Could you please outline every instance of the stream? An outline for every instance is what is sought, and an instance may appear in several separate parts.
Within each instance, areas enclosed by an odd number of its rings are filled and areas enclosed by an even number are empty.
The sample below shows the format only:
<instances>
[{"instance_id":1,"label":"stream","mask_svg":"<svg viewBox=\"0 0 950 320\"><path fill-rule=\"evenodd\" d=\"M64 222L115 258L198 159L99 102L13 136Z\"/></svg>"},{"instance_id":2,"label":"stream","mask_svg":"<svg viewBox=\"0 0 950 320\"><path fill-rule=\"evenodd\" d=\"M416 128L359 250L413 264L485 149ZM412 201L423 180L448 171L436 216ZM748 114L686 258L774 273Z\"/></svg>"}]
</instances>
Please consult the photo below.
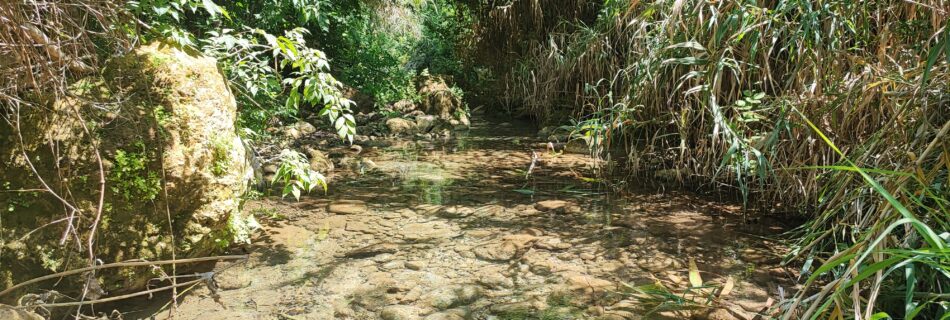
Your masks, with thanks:
<instances>
[{"instance_id":1,"label":"stream","mask_svg":"<svg viewBox=\"0 0 950 320\"><path fill-rule=\"evenodd\" d=\"M316 192L297 201L271 196L249 202L245 207L264 225L251 244L242 249L251 255L245 262L221 262L212 266L218 286L214 292L203 284L183 293L175 318L184 319L658 319L752 319L793 290L796 275L779 265L786 250L779 241L768 240L787 229L767 222L743 223L740 205L710 200L687 192L654 190L612 194L596 178L595 161L586 155L548 152L532 125L508 119L475 120L470 131L454 138L372 140L357 154L344 150L335 156L358 158L360 165L335 170L327 193ZM117 308L128 318L147 316L169 301L158 297ZM533 151L538 157L529 174ZM156 315L157 319L168 318L167 311ZM690 270L696 274L702 279L691 279Z\"/></svg>"}]
</instances>

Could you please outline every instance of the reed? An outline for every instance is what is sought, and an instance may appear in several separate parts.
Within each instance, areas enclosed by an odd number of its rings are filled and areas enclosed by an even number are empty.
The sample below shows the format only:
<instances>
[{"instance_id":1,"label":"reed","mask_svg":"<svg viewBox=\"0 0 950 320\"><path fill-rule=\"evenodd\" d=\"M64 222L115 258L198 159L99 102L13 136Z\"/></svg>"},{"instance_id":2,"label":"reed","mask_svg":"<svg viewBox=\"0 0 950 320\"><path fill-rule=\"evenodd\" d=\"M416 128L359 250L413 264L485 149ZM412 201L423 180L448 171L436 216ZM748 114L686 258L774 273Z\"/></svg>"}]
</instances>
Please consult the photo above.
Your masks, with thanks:
<instances>
[{"instance_id":1,"label":"reed","mask_svg":"<svg viewBox=\"0 0 950 320\"><path fill-rule=\"evenodd\" d=\"M803 291L779 305L786 319L838 317L864 319L885 313L893 317L935 319L947 314L950 279L950 252L946 251L950 216L950 176L950 29L950 5L946 0L910 1L793 0L777 1L627 1L603 0L594 16L560 15L560 22L547 29L537 27L534 39L520 48L496 40L517 62L503 71L506 104L544 121L564 122L567 114L585 124L598 123L602 150L623 149L606 156L625 159L630 179L650 179L656 171L674 171L681 182L729 189L740 195L747 206L785 214L810 214L811 220L795 232L796 244L787 262L801 267ZM543 7L555 5L544 1L516 1L523 12L507 12L510 21L482 28L499 32L530 23Z\"/></svg>"}]
</instances>

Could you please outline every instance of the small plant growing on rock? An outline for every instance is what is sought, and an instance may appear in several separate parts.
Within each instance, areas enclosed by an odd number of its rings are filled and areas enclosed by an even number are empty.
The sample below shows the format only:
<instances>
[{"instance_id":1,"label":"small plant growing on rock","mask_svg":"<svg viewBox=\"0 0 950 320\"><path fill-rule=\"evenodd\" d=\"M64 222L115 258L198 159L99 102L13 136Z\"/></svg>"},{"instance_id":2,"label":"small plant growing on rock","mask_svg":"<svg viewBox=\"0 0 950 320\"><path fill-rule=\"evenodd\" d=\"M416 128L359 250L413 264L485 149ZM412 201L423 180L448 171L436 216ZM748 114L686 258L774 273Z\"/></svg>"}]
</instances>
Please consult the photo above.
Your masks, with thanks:
<instances>
[{"instance_id":1,"label":"small plant growing on rock","mask_svg":"<svg viewBox=\"0 0 950 320\"><path fill-rule=\"evenodd\" d=\"M114 163L114 167L110 173L110 179L112 182L112 191L123 196L128 201L135 199L154 200L161 189L161 182L157 173L148 170L149 155L143 142L139 141L135 145L136 148L142 150L133 152L124 150L116 150L116 154Z\"/></svg>"},{"instance_id":2,"label":"small plant growing on rock","mask_svg":"<svg viewBox=\"0 0 950 320\"><path fill-rule=\"evenodd\" d=\"M212 164L211 171L215 176L220 177L226 174L231 161L229 153L230 149L230 143L225 137L217 136L212 141Z\"/></svg>"},{"instance_id":3,"label":"small plant growing on rock","mask_svg":"<svg viewBox=\"0 0 950 320\"><path fill-rule=\"evenodd\" d=\"M274 181L283 184L282 197L292 194L297 201L304 192L308 193L320 185L326 192L327 188L326 180L323 175L311 169L304 155L296 151L285 149L280 154L280 164L276 172Z\"/></svg>"}]
</instances>

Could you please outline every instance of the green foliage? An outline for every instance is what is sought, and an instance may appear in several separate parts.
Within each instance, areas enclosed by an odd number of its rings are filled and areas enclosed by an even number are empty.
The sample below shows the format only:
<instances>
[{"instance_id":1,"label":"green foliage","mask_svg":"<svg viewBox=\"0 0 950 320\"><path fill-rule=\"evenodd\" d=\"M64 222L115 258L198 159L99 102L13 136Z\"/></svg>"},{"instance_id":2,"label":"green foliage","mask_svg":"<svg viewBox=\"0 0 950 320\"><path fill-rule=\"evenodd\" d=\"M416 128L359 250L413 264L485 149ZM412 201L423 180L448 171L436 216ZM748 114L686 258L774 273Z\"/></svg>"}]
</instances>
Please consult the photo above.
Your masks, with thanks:
<instances>
[{"instance_id":1,"label":"green foliage","mask_svg":"<svg viewBox=\"0 0 950 320\"><path fill-rule=\"evenodd\" d=\"M453 75L457 78L468 77L465 60L457 54L463 40L471 34L471 16L462 4L444 0L375 2L344 0L332 2L329 27L316 33L317 38L334 62L334 72L346 83L373 97L379 105L414 98L415 88L412 80L419 71L427 68L436 73Z\"/></svg>"},{"instance_id":2,"label":"green foliage","mask_svg":"<svg viewBox=\"0 0 950 320\"><path fill-rule=\"evenodd\" d=\"M113 192L120 195L128 202L139 201L143 200L148 201L154 200L161 190L161 179L157 173L149 170L149 165L151 161L151 155L142 141L135 143L135 151L121 150L116 150L113 166L109 174L110 185Z\"/></svg>"},{"instance_id":3,"label":"green foliage","mask_svg":"<svg viewBox=\"0 0 950 320\"><path fill-rule=\"evenodd\" d=\"M333 123L342 138L351 140L356 129L351 117L345 117L353 103L343 97L340 89L342 84L329 74L329 64L324 52L307 47L305 38L310 32L301 26L326 20L326 12L320 10L327 2L314 0L231 2L225 8L209 0L196 1L180 0L131 1L128 8L150 27L142 36L148 41L153 38L169 39L179 46L197 48L220 62L233 88L237 91L240 113L240 125L261 134L267 127L295 120L300 107L315 107ZM291 12L296 19L284 19L284 15ZM268 10L258 10L264 6Z\"/></svg>"},{"instance_id":4,"label":"green foliage","mask_svg":"<svg viewBox=\"0 0 950 320\"><path fill-rule=\"evenodd\" d=\"M229 18L228 12L210 0L142 0L138 1L128 1L126 5L128 10L146 26L145 38L160 38L169 40L183 47L191 47L197 44L194 34L188 29L197 30L213 28L212 24L219 22L219 17ZM203 13L211 19L195 19Z\"/></svg>"},{"instance_id":5,"label":"green foliage","mask_svg":"<svg viewBox=\"0 0 950 320\"><path fill-rule=\"evenodd\" d=\"M4 181L0 187L0 192L8 194L3 199L3 203L5 207L0 206L0 210L5 209L6 212L13 212L21 208L26 208L32 205L38 197L39 192L12 189L10 181Z\"/></svg>"},{"instance_id":6,"label":"green foliage","mask_svg":"<svg viewBox=\"0 0 950 320\"><path fill-rule=\"evenodd\" d=\"M226 174L230 166L231 162L230 152L231 148L231 141L227 140L224 136L216 136L211 140L212 162L211 171L216 176L220 177Z\"/></svg>"},{"instance_id":7,"label":"green foliage","mask_svg":"<svg viewBox=\"0 0 950 320\"><path fill-rule=\"evenodd\" d=\"M274 182L283 184L282 193L282 198L292 194L297 201L303 193L308 193L320 186L325 192L327 189L326 178L321 174L311 169L304 155L296 151L285 149L280 153L280 164L275 174Z\"/></svg>"}]
</instances>

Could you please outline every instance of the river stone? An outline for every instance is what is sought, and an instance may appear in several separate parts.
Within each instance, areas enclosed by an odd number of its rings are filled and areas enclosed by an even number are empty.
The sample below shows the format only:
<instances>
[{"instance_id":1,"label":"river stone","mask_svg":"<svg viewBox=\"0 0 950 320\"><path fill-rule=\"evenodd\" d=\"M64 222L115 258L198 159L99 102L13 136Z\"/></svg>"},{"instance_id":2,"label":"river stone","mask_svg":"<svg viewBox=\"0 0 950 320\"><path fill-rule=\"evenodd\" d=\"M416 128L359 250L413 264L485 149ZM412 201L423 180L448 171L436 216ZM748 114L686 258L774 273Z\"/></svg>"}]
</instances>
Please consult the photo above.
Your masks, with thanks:
<instances>
[{"instance_id":1,"label":"river stone","mask_svg":"<svg viewBox=\"0 0 950 320\"><path fill-rule=\"evenodd\" d=\"M350 258L364 258L371 257L383 254L390 254L395 253L399 251L399 245L392 243L385 242L387 243L380 243L367 246L348 252L343 256Z\"/></svg>"},{"instance_id":2,"label":"river stone","mask_svg":"<svg viewBox=\"0 0 950 320\"><path fill-rule=\"evenodd\" d=\"M400 232L405 240L413 242L428 241L432 240L450 238L458 235L458 231L454 230L451 226L444 222L434 221L435 222L419 223L412 223L401 228Z\"/></svg>"},{"instance_id":3,"label":"river stone","mask_svg":"<svg viewBox=\"0 0 950 320\"><path fill-rule=\"evenodd\" d=\"M564 153L583 154L590 154L590 149L588 144L585 140L581 139L574 139L567 142L564 148Z\"/></svg>"},{"instance_id":4,"label":"river stone","mask_svg":"<svg viewBox=\"0 0 950 320\"><path fill-rule=\"evenodd\" d=\"M476 257L483 260L492 261L507 261L521 255L528 249L530 245L537 241L537 237L524 234L509 235L502 238L501 241L495 241L475 248L474 252Z\"/></svg>"},{"instance_id":5,"label":"river stone","mask_svg":"<svg viewBox=\"0 0 950 320\"><path fill-rule=\"evenodd\" d=\"M405 305L392 305L384 307L380 311L380 317L384 320L414 320L421 319L419 315L421 310L417 307Z\"/></svg>"},{"instance_id":6,"label":"river stone","mask_svg":"<svg viewBox=\"0 0 950 320\"><path fill-rule=\"evenodd\" d=\"M15 308L7 305L0 304L0 319L9 320L44 320L44 318L32 312Z\"/></svg>"},{"instance_id":7,"label":"river stone","mask_svg":"<svg viewBox=\"0 0 950 320\"><path fill-rule=\"evenodd\" d=\"M412 100L404 99L406 100L401 100L394 103L392 107L394 112L395 111L405 114L416 110L416 106L414 102Z\"/></svg>"},{"instance_id":8,"label":"river stone","mask_svg":"<svg viewBox=\"0 0 950 320\"><path fill-rule=\"evenodd\" d=\"M606 280L593 277L593 276L575 273L569 273L564 275L566 282L572 291L587 294L601 294L609 290L613 290L616 286L613 282Z\"/></svg>"},{"instance_id":9,"label":"river stone","mask_svg":"<svg viewBox=\"0 0 950 320\"><path fill-rule=\"evenodd\" d=\"M405 267L408 269L417 271L421 270L426 267L426 262L422 261L409 261L405 263Z\"/></svg>"},{"instance_id":10,"label":"river stone","mask_svg":"<svg viewBox=\"0 0 950 320\"><path fill-rule=\"evenodd\" d=\"M474 276L476 283L490 289L498 289L509 288L513 286L513 282L512 279L504 275L505 268L500 266L490 265L479 269Z\"/></svg>"},{"instance_id":11,"label":"river stone","mask_svg":"<svg viewBox=\"0 0 950 320\"><path fill-rule=\"evenodd\" d=\"M391 118L386 121L386 125L389 130L390 134L401 135L410 134L414 132L415 124L414 124L408 120L400 118Z\"/></svg>"},{"instance_id":12,"label":"river stone","mask_svg":"<svg viewBox=\"0 0 950 320\"><path fill-rule=\"evenodd\" d=\"M438 288L427 293L421 298L425 303L434 308L441 310L447 309L453 307L461 306L471 304L481 296L481 290L479 287L471 285L465 285L461 286L445 287Z\"/></svg>"},{"instance_id":13,"label":"river stone","mask_svg":"<svg viewBox=\"0 0 950 320\"><path fill-rule=\"evenodd\" d=\"M436 313L430 315L424 318L424 320L466 320L466 313L462 310L448 310L448 311Z\"/></svg>"},{"instance_id":14,"label":"river stone","mask_svg":"<svg viewBox=\"0 0 950 320\"><path fill-rule=\"evenodd\" d=\"M416 131L425 133L430 131L435 128L438 123L439 119L435 116L431 115L420 115L415 118Z\"/></svg>"},{"instance_id":15,"label":"river stone","mask_svg":"<svg viewBox=\"0 0 950 320\"><path fill-rule=\"evenodd\" d=\"M438 217L449 218L463 218L471 215L476 211L473 208L464 206L448 206L442 208L438 213Z\"/></svg>"},{"instance_id":16,"label":"river stone","mask_svg":"<svg viewBox=\"0 0 950 320\"><path fill-rule=\"evenodd\" d=\"M643 269L655 273L657 273L671 269L679 269L683 264L673 257L657 251L653 256L643 257L637 260L637 264Z\"/></svg>"},{"instance_id":17,"label":"river stone","mask_svg":"<svg viewBox=\"0 0 950 320\"><path fill-rule=\"evenodd\" d=\"M356 200L337 200L328 205L328 211L332 213L346 215L351 215L364 213L368 210L367 206L364 201Z\"/></svg>"},{"instance_id":18,"label":"river stone","mask_svg":"<svg viewBox=\"0 0 950 320\"><path fill-rule=\"evenodd\" d=\"M361 221L349 221L346 225L345 230L353 232L367 233L369 234L376 233L377 229L372 227L371 225L365 222Z\"/></svg>"},{"instance_id":19,"label":"river stone","mask_svg":"<svg viewBox=\"0 0 950 320\"><path fill-rule=\"evenodd\" d=\"M305 136L309 135L317 131L316 127L309 123L305 121L299 121L294 124L285 128L285 134L295 139Z\"/></svg>"},{"instance_id":20,"label":"river stone","mask_svg":"<svg viewBox=\"0 0 950 320\"><path fill-rule=\"evenodd\" d=\"M561 200L546 200L535 203L535 209L539 211L546 212L566 213L574 211L576 205L572 202Z\"/></svg>"},{"instance_id":21,"label":"river stone","mask_svg":"<svg viewBox=\"0 0 950 320\"><path fill-rule=\"evenodd\" d=\"M333 171L334 167L333 163L324 153L319 150L310 148L307 151L309 158L309 163L310 169L325 175Z\"/></svg>"}]
</instances>

